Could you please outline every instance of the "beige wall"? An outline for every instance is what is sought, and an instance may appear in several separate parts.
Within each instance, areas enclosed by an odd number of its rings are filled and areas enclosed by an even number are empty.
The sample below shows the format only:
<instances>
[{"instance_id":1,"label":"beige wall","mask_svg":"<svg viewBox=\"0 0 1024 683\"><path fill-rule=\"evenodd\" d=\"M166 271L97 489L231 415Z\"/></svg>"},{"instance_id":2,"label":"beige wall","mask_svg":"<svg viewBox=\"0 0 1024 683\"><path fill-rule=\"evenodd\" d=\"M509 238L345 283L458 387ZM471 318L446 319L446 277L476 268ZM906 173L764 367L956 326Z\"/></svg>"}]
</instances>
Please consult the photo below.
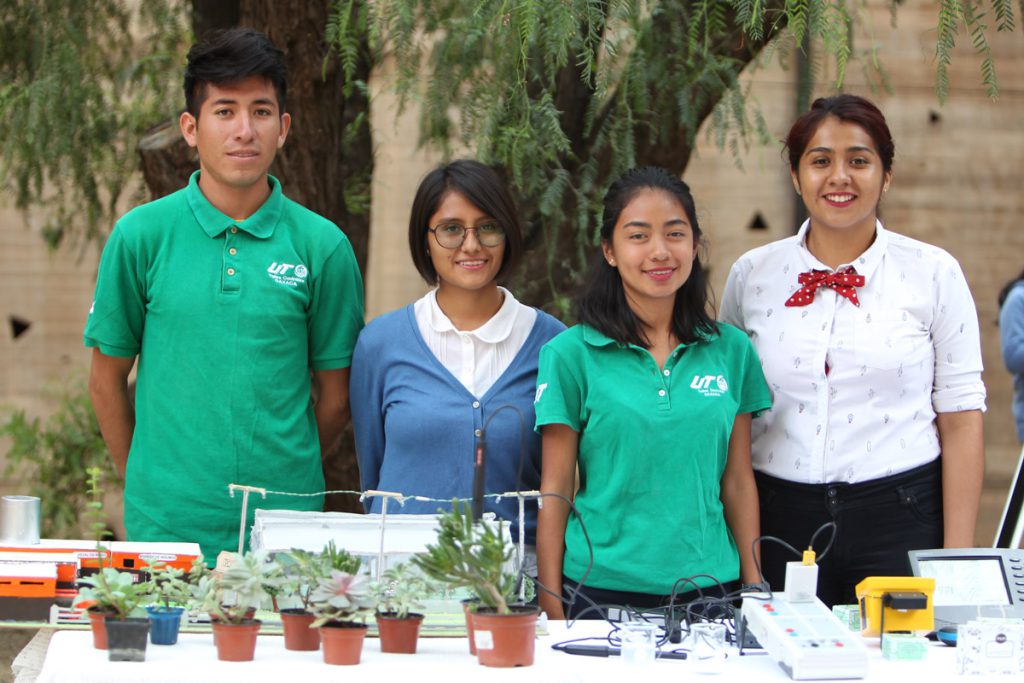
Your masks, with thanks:
<instances>
[{"instance_id":1,"label":"beige wall","mask_svg":"<svg viewBox=\"0 0 1024 683\"><path fill-rule=\"evenodd\" d=\"M952 71L950 101L942 108L933 94L935 2L909 0L898 14L899 30L891 30L886 3L872 0L873 37L857 36L858 47L878 43L893 86L893 94L873 93L867 88L860 64L850 64L846 89L875 98L888 117L896 143L895 179L881 211L888 228L943 246L961 261L977 301L981 323L989 400L985 423L989 478L993 501L1000 498L1019 451L1010 414L1011 385L999 354L995 295L1001 285L1024 267L1024 232L1018 224L1024 215L1024 199L1019 180L1024 161L1024 49L1020 32L993 37L1001 95L998 104L987 101L967 38L961 35ZM24 407L32 414L44 414L49 405L43 391L86 369L89 355L81 346L81 332L91 298L96 257L91 250L80 261L75 251L49 254L38 235L39 225L0 205L0 292L4 321L0 342L0 404ZM730 264L746 249L793 233L793 193L778 146L752 149L744 158L744 171L738 170L729 153L719 153L702 133L699 149L684 177L694 189L703 226L708 236L713 285L720 294ZM411 108L396 121L394 98L386 92L388 67L386 63L372 81L376 168L373 183L373 218L367 284L367 310L370 318L410 302L427 288L413 269L406 242L408 213L416 186L437 157L417 148L417 115ZM754 74L754 90L774 138L782 138L794 116L792 74L770 65ZM30 320L34 326L18 340L12 340L6 320L11 314ZM757 211L763 215L770 229L756 232L746 229ZM990 513L978 540L987 543L995 523ZM938 123L929 122L932 111L939 113Z\"/></svg>"},{"instance_id":2,"label":"beige wall","mask_svg":"<svg viewBox=\"0 0 1024 683\"><path fill-rule=\"evenodd\" d=\"M67 248L51 253L42 240L37 222L7 207L0 206L0 298L3 314L3 326L0 340L0 402L20 406L36 414L44 408L41 390L73 374L82 367L87 355L81 344L81 336L91 299L91 281L95 264L93 249L80 260L77 253ZM31 327L17 339L13 339L9 320L12 315L31 322Z\"/></svg>"}]
</instances>

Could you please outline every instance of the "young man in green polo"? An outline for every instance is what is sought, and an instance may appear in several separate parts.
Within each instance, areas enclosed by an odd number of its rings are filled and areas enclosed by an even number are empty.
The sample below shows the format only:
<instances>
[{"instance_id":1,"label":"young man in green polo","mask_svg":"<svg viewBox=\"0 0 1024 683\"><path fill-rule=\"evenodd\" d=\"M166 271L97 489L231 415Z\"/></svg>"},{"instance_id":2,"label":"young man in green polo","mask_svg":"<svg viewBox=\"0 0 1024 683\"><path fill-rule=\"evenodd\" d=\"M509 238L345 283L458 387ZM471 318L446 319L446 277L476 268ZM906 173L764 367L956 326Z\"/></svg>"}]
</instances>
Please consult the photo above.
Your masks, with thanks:
<instances>
[{"instance_id":1,"label":"young man in green polo","mask_svg":"<svg viewBox=\"0 0 1024 683\"><path fill-rule=\"evenodd\" d=\"M299 494L324 491L320 449L336 440L348 418L348 365L364 316L362 283L350 243L337 226L286 198L268 169L288 134L291 118L285 111L287 76L282 53L263 35L251 29L231 29L195 45L190 51L184 81L186 108L179 121L185 140L198 151L200 166L185 189L130 211L116 224L101 258L94 303L85 329L85 345L93 349L90 392L102 433L118 470L125 476L125 523L130 540L199 542L208 560L236 546L241 502L227 491L232 482ZM323 498L268 495L262 507L320 510ZM136 404L128 400L128 376L138 358ZM311 404L311 374L318 399Z\"/></svg>"}]
</instances>

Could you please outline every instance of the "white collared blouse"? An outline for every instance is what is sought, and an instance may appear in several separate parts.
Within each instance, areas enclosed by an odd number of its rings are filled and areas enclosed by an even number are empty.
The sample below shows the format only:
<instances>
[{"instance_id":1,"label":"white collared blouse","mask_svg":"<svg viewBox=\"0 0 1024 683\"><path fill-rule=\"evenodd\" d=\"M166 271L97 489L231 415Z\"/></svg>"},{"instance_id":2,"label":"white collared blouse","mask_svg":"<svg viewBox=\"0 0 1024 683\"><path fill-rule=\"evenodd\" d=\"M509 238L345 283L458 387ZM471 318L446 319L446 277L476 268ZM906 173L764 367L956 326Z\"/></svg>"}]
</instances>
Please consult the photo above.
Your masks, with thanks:
<instances>
[{"instance_id":1,"label":"white collared blouse","mask_svg":"<svg viewBox=\"0 0 1024 683\"><path fill-rule=\"evenodd\" d=\"M437 359L469 392L478 398L482 397L509 366L529 336L537 317L536 309L519 303L506 288L498 287L505 297L497 313L481 327L471 331L459 331L440 308L436 299L436 289L432 290L413 304L417 326L424 341Z\"/></svg>"},{"instance_id":2,"label":"white collared blouse","mask_svg":"<svg viewBox=\"0 0 1024 683\"><path fill-rule=\"evenodd\" d=\"M862 482L902 472L933 461L940 453L935 413L985 409L979 328L975 305L960 266L952 256L940 248L885 230L879 221L873 245L849 264L867 280L858 290L859 307L829 288L822 287L809 305L788 307L784 303L799 288L798 274L813 269L831 270L806 249L807 222L796 235L745 253L732 267L722 300L720 318L746 331L753 341L773 395L773 408L752 423L752 444L754 469L776 477L800 483Z\"/></svg>"}]
</instances>

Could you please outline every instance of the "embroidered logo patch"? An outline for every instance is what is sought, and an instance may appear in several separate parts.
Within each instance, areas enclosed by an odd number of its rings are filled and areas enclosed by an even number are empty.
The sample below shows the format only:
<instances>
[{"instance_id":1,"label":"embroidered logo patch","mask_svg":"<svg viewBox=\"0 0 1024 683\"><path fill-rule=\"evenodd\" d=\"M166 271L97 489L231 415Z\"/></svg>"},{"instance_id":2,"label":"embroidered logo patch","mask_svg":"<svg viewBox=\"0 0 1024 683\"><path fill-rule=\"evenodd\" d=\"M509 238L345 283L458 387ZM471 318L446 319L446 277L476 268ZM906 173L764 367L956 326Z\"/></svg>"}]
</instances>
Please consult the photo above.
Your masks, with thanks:
<instances>
[{"instance_id":1,"label":"embroidered logo patch","mask_svg":"<svg viewBox=\"0 0 1024 683\"><path fill-rule=\"evenodd\" d=\"M294 287L304 283L308 275L308 271L307 267L301 264L295 264L279 263L275 261L268 267L267 271L269 275L274 281L284 285Z\"/></svg>"},{"instance_id":2,"label":"embroidered logo patch","mask_svg":"<svg viewBox=\"0 0 1024 683\"><path fill-rule=\"evenodd\" d=\"M543 383L538 386L536 390L534 402L535 404L539 402L544 392L548 385L547 383Z\"/></svg>"},{"instance_id":3,"label":"embroidered logo patch","mask_svg":"<svg viewBox=\"0 0 1024 683\"><path fill-rule=\"evenodd\" d=\"M728 392L728 384L723 375L695 375L689 386L705 396L720 396Z\"/></svg>"}]
</instances>

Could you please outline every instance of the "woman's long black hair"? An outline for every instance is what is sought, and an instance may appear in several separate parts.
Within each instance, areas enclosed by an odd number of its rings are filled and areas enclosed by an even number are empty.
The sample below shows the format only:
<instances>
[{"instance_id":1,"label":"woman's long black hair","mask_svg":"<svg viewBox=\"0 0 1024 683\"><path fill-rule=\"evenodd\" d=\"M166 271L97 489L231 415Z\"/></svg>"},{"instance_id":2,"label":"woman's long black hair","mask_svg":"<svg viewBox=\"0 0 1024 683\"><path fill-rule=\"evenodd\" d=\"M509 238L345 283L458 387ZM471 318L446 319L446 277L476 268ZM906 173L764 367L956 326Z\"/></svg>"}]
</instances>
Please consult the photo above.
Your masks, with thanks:
<instances>
[{"instance_id":1,"label":"woman's long black hair","mask_svg":"<svg viewBox=\"0 0 1024 683\"><path fill-rule=\"evenodd\" d=\"M592 264L587 282L576 303L576 315L579 321L592 327L614 340L647 348L652 345L643 330L642 322L628 304L620 274L599 253ZM691 225L696 249L700 242L702 233L698 223L692 194L687 184L660 167L649 166L632 169L626 172L610 186L604 197L601 236L602 242L611 243L615 226L622 211L638 192L649 189L665 191L676 199L683 208ZM690 275L682 287L676 293L672 317L672 331L681 343L692 343L717 333L717 327L709 312L710 296L706 272L697 253L694 259Z\"/></svg>"},{"instance_id":2,"label":"woman's long black hair","mask_svg":"<svg viewBox=\"0 0 1024 683\"><path fill-rule=\"evenodd\" d=\"M1001 290L998 295L998 304L1000 309L1001 309L1011 289L1019 282L1024 281L1024 271L1022 271L1020 275L1010 280Z\"/></svg>"}]
</instances>

